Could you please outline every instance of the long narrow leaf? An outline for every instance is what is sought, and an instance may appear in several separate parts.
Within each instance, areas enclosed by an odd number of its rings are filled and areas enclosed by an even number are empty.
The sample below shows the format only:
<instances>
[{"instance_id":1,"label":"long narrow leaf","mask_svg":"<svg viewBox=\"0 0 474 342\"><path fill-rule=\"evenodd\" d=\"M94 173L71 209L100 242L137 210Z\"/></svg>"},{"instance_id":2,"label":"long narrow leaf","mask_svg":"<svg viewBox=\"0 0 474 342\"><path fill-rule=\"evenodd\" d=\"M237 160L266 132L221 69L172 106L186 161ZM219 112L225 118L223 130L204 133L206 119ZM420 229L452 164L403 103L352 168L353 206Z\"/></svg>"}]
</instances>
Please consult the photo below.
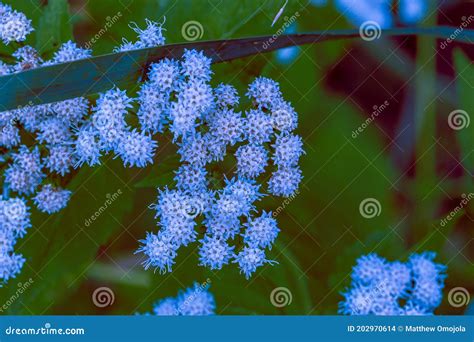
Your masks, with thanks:
<instances>
[{"instance_id":1,"label":"long narrow leaf","mask_svg":"<svg viewBox=\"0 0 474 342\"><path fill-rule=\"evenodd\" d=\"M43 67L11 75L0 77L0 110L4 111L34 104L49 103L100 92L116 86L125 88L135 83L145 71L149 64L164 57L181 58L184 49L196 49L203 50L206 55L211 57L214 63L218 63L291 46L317 43L329 40L356 38L360 38L359 30L337 30L311 33L284 35L274 38L268 36L237 39L166 45L161 47L148 48L105 55L58 65ZM454 35L457 41L470 42L474 39L474 30L466 30L456 33L454 28L442 27L432 28L397 28L382 31L382 36L397 36L426 35L444 39Z\"/></svg>"}]
</instances>

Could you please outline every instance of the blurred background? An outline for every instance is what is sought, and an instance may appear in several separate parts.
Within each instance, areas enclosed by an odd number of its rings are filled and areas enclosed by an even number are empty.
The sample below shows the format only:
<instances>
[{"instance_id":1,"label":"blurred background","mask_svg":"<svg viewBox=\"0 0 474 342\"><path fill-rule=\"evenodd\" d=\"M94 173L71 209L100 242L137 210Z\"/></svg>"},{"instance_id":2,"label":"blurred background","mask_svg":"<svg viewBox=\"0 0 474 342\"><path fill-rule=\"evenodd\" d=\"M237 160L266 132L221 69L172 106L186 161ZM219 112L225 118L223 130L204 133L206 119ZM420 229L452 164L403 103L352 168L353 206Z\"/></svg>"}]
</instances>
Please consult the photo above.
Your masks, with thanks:
<instances>
[{"instance_id":1,"label":"blurred background","mask_svg":"<svg viewBox=\"0 0 474 342\"><path fill-rule=\"evenodd\" d=\"M306 154L301 162L304 178L298 194L286 201L268 196L259 207L277 212L281 234L268 256L280 264L262 268L248 281L232 265L216 273L199 266L196 246L181 249L173 272L165 275L142 270L141 256L133 254L147 231L157 231L153 211L147 207L156 200L156 188L170 183L178 163L164 136L154 166L139 170L125 170L119 162L109 158L103 166L93 169L85 167L68 182L75 193L66 210L50 216L33 213L33 229L16 245L27 261L22 273L0 290L2 301L8 301L27 281L32 283L7 309L8 314L130 314L150 312L154 302L198 282L208 282L216 298L218 314L244 314L321 315L336 314L341 291L350 285L350 271L359 256L374 252L390 260L406 261L411 252L436 251L438 262L448 266L444 299L436 314L468 314L468 304L457 308L447 301L449 290L460 286L474 296L474 200L473 174L474 170L474 122L469 125L469 115L473 113L474 50L471 45L428 38L400 37L387 39L382 36L378 39L337 40L254 56L214 66L213 85L223 82L234 84L243 97L247 85L257 76L263 75L279 81L285 97L299 112L299 133L304 138ZM62 27L51 27L52 33L61 30L65 42L71 29L74 40L93 49L95 55L109 53L125 39L132 40L135 34L128 25L132 21L143 27L146 19L164 23L167 43L235 38L295 32L356 28L372 19L382 28L419 25L423 26L446 25L462 29L474 28L474 3L470 1L441 1L410 11L398 4L386 7L364 6L362 1L353 9L325 1L289 0L277 23L270 25L285 1L233 0L70 0ZM30 0L26 1L5 1L31 18L35 27L49 24L42 18L48 10L65 10L48 6L47 1ZM108 287L114 294L113 304L103 308L95 306L90 296L99 287ZM291 303L283 307L272 306L269 295L277 287L285 287L291 292ZM189 38L182 28L190 21L199 23L200 29L197 36ZM59 44L54 41L43 54L52 54ZM100 215L93 221L89 218L99 211Z\"/></svg>"}]
</instances>

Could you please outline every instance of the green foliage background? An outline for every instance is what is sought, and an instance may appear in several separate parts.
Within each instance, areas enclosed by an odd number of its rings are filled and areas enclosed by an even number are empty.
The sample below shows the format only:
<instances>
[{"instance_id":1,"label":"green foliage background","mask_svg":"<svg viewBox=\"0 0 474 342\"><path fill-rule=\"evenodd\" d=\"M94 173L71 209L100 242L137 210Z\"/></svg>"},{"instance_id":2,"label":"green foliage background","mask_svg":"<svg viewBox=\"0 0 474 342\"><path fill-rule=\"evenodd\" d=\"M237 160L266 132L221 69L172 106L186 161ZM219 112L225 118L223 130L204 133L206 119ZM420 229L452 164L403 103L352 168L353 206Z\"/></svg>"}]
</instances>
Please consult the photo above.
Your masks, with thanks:
<instances>
[{"instance_id":1,"label":"green foliage background","mask_svg":"<svg viewBox=\"0 0 474 342\"><path fill-rule=\"evenodd\" d=\"M8 314L131 314L150 311L153 302L192 284L210 279L220 314L336 314L341 291L349 285L351 268L359 256L373 251L387 258L405 260L411 251L435 250L439 261L449 266L446 291L459 285L474 291L473 242L472 203L449 226L441 227L440 220L450 211L444 207L447 198L454 199L465 193L473 192L471 174L454 179L437 174L428 141L437 134L434 129L435 116L429 114L431 106L417 123L420 132L416 139L419 171L413 178L403 175L391 156L390 142L375 123L353 140L351 133L361 125L367 116L345 96L331 91L326 84L327 73L351 50L352 41L332 41L314 46L302 46L297 59L289 65L280 65L271 54L254 56L215 66L214 84L225 82L234 84L243 96L247 84L260 74L279 80L286 99L292 102L300 116L299 133L304 137L306 154L302 161L304 180L298 196L288 204L278 217L281 233L269 256L278 261L280 265L265 267L247 282L234 266L215 273L199 266L195 248L181 249L174 272L164 275L142 270L139 256L133 254L146 231L157 231L152 210L147 208L156 198L156 187L171 183L173 172L179 164L167 137L160 138L160 145L154 166L141 170L127 170L109 156L103 166L93 169L84 166L69 182L68 188L75 193L68 207L56 215L49 216L33 213L33 227L19 245L18 251L27 258L27 264L19 277L0 290L1 303L15 294L19 286L32 279L33 285L7 308ZM81 1L49 0L47 6L36 0L26 1L6 1L32 19L37 30L27 40L49 58L60 44L72 38L84 45L102 28L107 20L120 12L122 17L92 46L95 55L108 53L125 38L134 40L134 33L127 24L134 21L143 27L145 18L165 22L167 43L184 42L180 29L186 21L195 20L203 24L205 40L274 34L282 24L282 19L272 28L270 24L283 3L278 1L182 0L119 0ZM344 28L349 26L332 7L314 8L301 1L289 1L284 16L299 12L298 31ZM457 84L459 93L458 108L474 109L471 94L474 83L474 68L461 51L456 54ZM431 102L434 90L433 84L419 83L434 75L428 65L414 81L417 104ZM474 132L470 129L459 132L455 138L460 144L466 169L474 171L472 159ZM101 286L107 286L115 292L115 304L106 308L97 308L91 301L92 291ZM370 220L359 214L359 202L370 197L378 199L382 206L382 214ZM286 287L292 292L292 303L284 308L275 308L268 298L275 287ZM122 193L97 220L86 226L85 221L116 191ZM268 211L283 205L282 198L267 198L262 205ZM443 314L462 313L463 308L456 309L448 305L446 298L438 312ZM419 53L419 63L432 51L428 41ZM11 54L13 48L1 46L2 53ZM420 87L432 87L431 91L420 91ZM360 44L368 50L374 45ZM444 116L451 111L443 108ZM349 80L352 75L341 75Z\"/></svg>"}]
</instances>

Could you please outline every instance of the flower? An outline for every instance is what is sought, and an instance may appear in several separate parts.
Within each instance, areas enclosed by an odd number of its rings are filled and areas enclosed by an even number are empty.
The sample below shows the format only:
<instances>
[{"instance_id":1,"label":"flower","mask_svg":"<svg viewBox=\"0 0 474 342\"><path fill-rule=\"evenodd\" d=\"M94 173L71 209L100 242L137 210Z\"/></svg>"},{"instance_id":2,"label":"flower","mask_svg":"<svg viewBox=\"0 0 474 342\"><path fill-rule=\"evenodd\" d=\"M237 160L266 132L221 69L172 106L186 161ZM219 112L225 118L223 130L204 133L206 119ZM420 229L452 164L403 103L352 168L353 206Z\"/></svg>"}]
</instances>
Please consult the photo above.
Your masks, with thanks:
<instances>
[{"instance_id":1,"label":"flower","mask_svg":"<svg viewBox=\"0 0 474 342\"><path fill-rule=\"evenodd\" d=\"M157 316L199 316L214 315L215 313L216 305L214 297L208 290L209 286L206 282L200 286L196 281L193 286L179 292L179 294L175 297L167 297L156 302L153 306L153 314Z\"/></svg>"},{"instance_id":2,"label":"flower","mask_svg":"<svg viewBox=\"0 0 474 342\"><path fill-rule=\"evenodd\" d=\"M420 254L412 254L406 264L397 261L390 262L373 253L359 258L356 265L353 269L351 287L343 293L344 299L339 305L339 312L348 315L431 315L436 308L441 302L445 276L445 266L433 262L435 254L431 252L425 252Z\"/></svg>"},{"instance_id":3,"label":"flower","mask_svg":"<svg viewBox=\"0 0 474 342\"><path fill-rule=\"evenodd\" d=\"M38 192L34 198L34 201L38 209L43 212L51 214L55 213L66 207L67 204L71 196L71 192L70 191L55 187L51 184L47 184Z\"/></svg>"},{"instance_id":4,"label":"flower","mask_svg":"<svg viewBox=\"0 0 474 342\"><path fill-rule=\"evenodd\" d=\"M267 260L265 256L265 251L259 248L251 247L246 246L237 255L234 262L237 263L240 269L241 273L243 273L248 280L252 274L260 267L268 263L269 264L275 263L275 261Z\"/></svg>"},{"instance_id":5,"label":"flower","mask_svg":"<svg viewBox=\"0 0 474 342\"><path fill-rule=\"evenodd\" d=\"M0 39L7 45L12 42L21 42L26 40L26 36L34 30L31 25L31 21L22 13L15 10L9 10L5 7L2 7L2 12L3 12L0 16Z\"/></svg>"}]
</instances>

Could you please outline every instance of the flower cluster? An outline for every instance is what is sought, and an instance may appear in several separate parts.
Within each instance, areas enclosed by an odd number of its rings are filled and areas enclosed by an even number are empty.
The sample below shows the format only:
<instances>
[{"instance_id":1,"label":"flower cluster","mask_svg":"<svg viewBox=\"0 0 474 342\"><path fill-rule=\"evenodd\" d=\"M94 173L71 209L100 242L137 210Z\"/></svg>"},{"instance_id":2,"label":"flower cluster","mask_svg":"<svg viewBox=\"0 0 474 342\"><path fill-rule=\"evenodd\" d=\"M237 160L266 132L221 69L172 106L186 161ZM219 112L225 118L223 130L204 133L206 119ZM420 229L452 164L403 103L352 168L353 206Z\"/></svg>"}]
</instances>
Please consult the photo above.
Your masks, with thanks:
<instances>
[{"instance_id":1,"label":"flower cluster","mask_svg":"<svg viewBox=\"0 0 474 342\"><path fill-rule=\"evenodd\" d=\"M346 299L339 304L339 313L350 315L432 315L434 311L441 303L444 284L446 267L434 262L435 252L425 252L421 254L412 254L407 263L396 262L389 262L375 254L360 257L352 273L352 287L342 294Z\"/></svg>"},{"instance_id":2,"label":"flower cluster","mask_svg":"<svg viewBox=\"0 0 474 342\"><path fill-rule=\"evenodd\" d=\"M23 42L26 38L27 35L33 31L30 20L22 13L12 9L9 5L7 5L0 3L0 39L6 44L13 42Z\"/></svg>"},{"instance_id":3,"label":"flower cluster","mask_svg":"<svg viewBox=\"0 0 474 342\"><path fill-rule=\"evenodd\" d=\"M175 297L168 297L158 301L154 304L152 314L158 316L203 316L214 315L216 307L214 296L209 292L207 283L201 285L196 282L193 286L181 292Z\"/></svg>"},{"instance_id":4,"label":"flower cluster","mask_svg":"<svg viewBox=\"0 0 474 342\"><path fill-rule=\"evenodd\" d=\"M148 81L143 84L139 96L140 109L137 114L143 132L161 132L168 127L179 148L178 152L182 163L175 175L175 188L160 188L157 203L153 206L160 229L158 233L149 233L138 251L146 254L145 267L158 269L161 273L171 271L179 248L198 240L200 265L217 270L230 263L236 263L243 274L248 278L262 265L273 263L265 257L265 249L271 247L279 232L278 225L271 212L258 212L255 203L263 197L261 182L269 169L273 170L267 184L268 193L278 196L291 196L297 189L302 177L298 164L303 151L302 138L292 133L297 125L297 115L292 106L283 99L277 82L260 76L249 86L247 94L252 107L242 114L236 107L240 101L237 91L232 85L222 84L213 89L209 83L212 73L210 66L212 61L201 52L186 50L181 61L165 59L151 66ZM213 164L227 158L236 162L235 173L228 178L208 173ZM196 228L199 224L205 227L204 236L199 236Z\"/></svg>"},{"instance_id":5,"label":"flower cluster","mask_svg":"<svg viewBox=\"0 0 474 342\"><path fill-rule=\"evenodd\" d=\"M30 225L28 199L42 212L53 214L65 208L73 193L64 189L76 169L86 165L92 167L100 165L102 156L112 154L123 162L124 167L145 167L153 163L158 146L157 134L170 134L177 147L181 162L174 179L173 187L160 189L157 203L154 208L160 229L158 233L148 233L139 251L146 255L145 268L154 268L162 272L171 271L179 248L199 241L200 265L217 270L230 263L236 263L247 278L260 266L274 263L265 256L265 249L270 249L280 230L271 212L257 211L256 202L264 196L263 189L275 196L291 196L297 189L302 178L298 163L303 151L302 139L294 133L299 118L291 104L283 99L278 83L265 77L259 77L248 87L248 110L238 111L240 98L236 89L227 83L211 87L211 59L199 51L185 50L181 60L165 59L151 65L146 80L141 83L136 96L115 87L99 95L96 101L81 97L50 104L34 105L0 113L0 161L3 171L3 208L11 208L6 203L15 203L13 212L5 209L10 223L2 223L2 256L5 260L0 279L5 281L17 274L25 260L13 254L13 246ZM0 63L0 76L43 66L54 65L91 57L92 52L70 41L61 45L50 59L46 59L30 46L21 44L14 54L15 64ZM6 43L23 41L32 30L28 18L0 3L0 38ZM114 50L125 51L165 44L162 24L147 20L144 30L134 23L129 26L137 33L137 42L125 42ZM216 162L235 162L235 173L230 175L219 175Z\"/></svg>"}]
</instances>

